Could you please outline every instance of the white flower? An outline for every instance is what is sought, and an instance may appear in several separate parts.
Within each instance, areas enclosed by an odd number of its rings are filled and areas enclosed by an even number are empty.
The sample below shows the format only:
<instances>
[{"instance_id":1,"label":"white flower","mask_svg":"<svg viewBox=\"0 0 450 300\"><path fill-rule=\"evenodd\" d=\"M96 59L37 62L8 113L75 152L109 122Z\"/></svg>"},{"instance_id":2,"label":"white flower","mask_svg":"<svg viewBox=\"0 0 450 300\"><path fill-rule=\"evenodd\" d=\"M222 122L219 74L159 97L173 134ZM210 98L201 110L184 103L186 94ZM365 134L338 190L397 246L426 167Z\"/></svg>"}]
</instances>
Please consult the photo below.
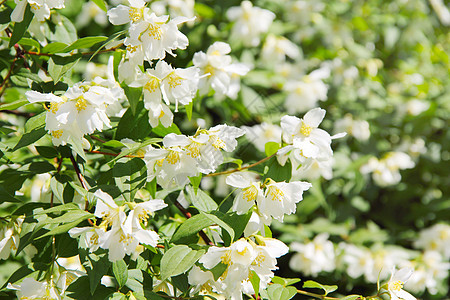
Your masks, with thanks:
<instances>
[{"instance_id":1,"label":"white flower","mask_svg":"<svg viewBox=\"0 0 450 300\"><path fill-rule=\"evenodd\" d=\"M145 2L142 0L128 0L131 6L119 5L111 9L107 12L110 22L114 25L120 25L128 23L135 23L144 20L144 15L149 13L149 8L145 8Z\"/></svg>"},{"instance_id":2,"label":"white flower","mask_svg":"<svg viewBox=\"0 0 450 300\"><path fill-rule=\"evenodd\" d=\"M300 51L298 46L286 38L281 36L277 36L270 34L265 39L261 54L264 62L271 65L283 62L286 60L286 56L292 59L297 59L300 55Z\"/></svg>"},{"instance_id":3,"label":"white flower","mask_svg":"<svg viewBox=\"0 0 450 300\"><path fill-rule=\"evenodd\" d=\"M266 187L265 192L265 198L261 199L262 198L257 199L258 211L265 216L270 216L282 222L285 214L293 214L296 210L296 204L302 200L303 192L307 190L312 186L310 183L298 181L288 182L290 183L282 182L276 182L269 178L264 183Z\"/></svg>"},{"instance_id":4,"label":"white flower","mask_svg":"<svg viewBox=\"0 0 450 300\"><path fill-rule=\"evenodd\" d=\"M328 86L322 81L330 76L330 70L327 68L322 68L316 70L305 76L300 80L291 80L286 83L283 89L288 93L285 104L286 109L289 114L294 114L303 112L313 108L316 106L318 101L323 101L327 100Z\"/></svg>"},{"instance_id":5,"label":"white flower","mask_svg":"<svg viewBox=\"0 0 450 300\"><path fill-rule=\"evenodd\" d=\"M18 299L37 299L35 300L42 299L61 299L61 294L57 291L53 282L39 282L29 276L22 281L20 285L13 285L9 283L8 284L7 288L17 290L17 295Z\"/></svg>"},{"instance_id":6,"label":"white flower","mask_svg":"<svg viewBox=\"0 0 450 300\"><path fill-rule=\"evenodd\" d=\"M255 205L256 201L261 202L264 200L264 195L263 191L260 186L260 182L252 181L238 174L230 174L226 179L227 184L240 189L235 198L233 203L232 210L237 212L239 214L244 214L248 212L250 208L251 208Z\"/></svg>"},{"instance_id":7,"label":"white flower","mask_svg":"<svg viewBox=\"0 0 450 300\"><path fill-rule=\"evenodd\" d=\"M275 17L274 13L268 10L257 7L254 7L250 1L242 1L240 6L230 7L226 13L227 18L231 21L235 21L232 30L231 39L242 41L244 45L255 47L259 45L260 41L260 35L267 32Z\"/></svg>"},{"instance_id":8,"label":"white flower","mask_svg":"<svg viewBox=\"0 0 450 300\"><path fill-rule=\"evenodd\" d=\"M123 207L118 206L110 195L106 193L101 190L97 190L94 195L97 199L96 207L95 210L94 215L99 218L103 218L102 223L105 228L110 227L120 227L124 224L126 216L125 212L123 211Z\"/></svg>"},{"instance_id":9,"label":"white flower","mask_svg":"<svg viewBox=\"0 0 450 300\"><path fill-rule=\"evenodd\" d=\"M292 257L289 263L290 269L301 272L307 276L311 275L316 276L321 272L332 272L335 268L335 259L334 246L332 242L328 240L328 233L321 233L314 238L311 242L304 244L296 242L292 243L290 248L297 252Z\"/></svg>"},{"instance_id":10,"label":"white flower","mask_svg":"<svg viewBox=\"0 0 450 300\"><path fill-rule=\"evenodd\" d=\"M289 157L292 164L292 179L299 179L304 178L313 179L318 178L320 175L327 179L332 178L332 172L331 168L333 152L331 148L331 143L332 139L339 138L345 135L345 133L341 133L331 136L325 131L318 128L325 115L325 110L318 108L314 108L306 113L302 119L292 116L283 116L281 119L281 126L283 131L282 136L285 143L290 144L278 150L277 155L278 162L283 166Z\"/></svg>"},{"instance_id":11,"label":"white flower","mask_svg":"<svg viewBox=\"0 0 450 300\"><path fill-rule=\"evenodd\" d=\"M75 24L76 24L77 28L81 28L87 26L91 21L92 20L103 27L108 23L107 15L105 13L96 3L92 2L87 2L83 4L81 11L77 16Z\"/></svg>"},{"instance_id":12,"label":"white flower","mask_svg":"<svg viewBox=\"0 0 450 300\"><path fill-rule=\"evenodd\" d=\"M394 266L389 282L387 283L388 291L392 300L417 300L412 295L402 289L405 283L411 276L414 270L411 268L404 268L396 271Z\"/></svg>"},{"instance_id":13,"label":"white flower","mask_svg":"<svg viewBox=\"0 0 450 300\"><path fill-rule=\"evenodd\" d=\"M344 118L340 119L335 122L334 131L337 132L346 132L358 140L363 141L369 139L370 135L369 123L364 120L355 120L351 114L345 114Z\"/></svg>"},{"instance_id":14,"label":"white flower","mask_svg":"<svg viewBox=\"0 0 450 300\"><path fill-rule=\"evenodd\" d=\"M346 271L348 275L355 279L363 275L366 275L366 278L370 278L374 270L374 266L375 262L373 258L372 254L370 250L364 247L359 247L351 244L339 245L343 249L343 253L342 260L346 267Z\"/></svg>"},{"instance_id":15,"label":"white flower","mask_svg":"<svg viewBox=\"0 0 450 300\"><path fill-rule=\"evenodd\" d=\"M249 141L252 142L259 151L264 152L265 150L265 144L268 142L272 142L281 143L282 130L281 130L280 126L264 122L260 124L251 127L245 126L241 126L246 132L246 136Z\"/></svg>"},{"instance_id":16,"label":"white flower","mask_svg":"<svg viewBox=\"0 0 450 300\"><path fill-rule=\"evenodd\" d=\"M79 247L86 249L89 249L90 253L96 251L99 247L99 240L102 235L106 232L106 228L94 227L84 227L80 228L75 226L74 228L70 229L68 233L72 238L76 238L80 236Z\"/></svg>"},{"instance_id":17,"label":"white flower","mask_svg":"<svg viewBox=\"0 0 450 300\"><path fill-rule=\"evenodd\" d=\"M231 50L230 46L226 43L222 42L215 42L207 50L206 54L201 51L194 54L193 62L196 67L200 68L202 75L199 82L199 87L200 93L204 95L208 93L211 87L215 92L214 96L216 99L221 100L226 96L235 99L240 88L240 77L248 73L249 67L241 63L232 63L232 58L228 54Z\"/></svg>"},{"instance_id":18,"label":"white flower","mask_svg":"<svg viewBox=\"0 0 450 300\"><path fill-rule=\"evenodd\" d=\"M151 9L158 15L166 14L167 12L171 17L184 16L190 18L194 17L194 10L195 0L160 0L158 1L152 1L150 5ZM187 23L189 26L193 24L193 20Z\"/></svg>"},{"instance_id":19,"label":"white flower","mask_svg":"<svg viewBox=\"0 0 450 300\"><path fill-rule=\"evenodd\" d=\"M59 9L64 8L64 0L15 0L16 6L11 14L11 21L16 22L21 22L23 19L26 6L29 4L31 10L34 14L37 20L42 22L50 17L50 9Z\"/></svg>"},{"instance_id":20,"label":"white flower","mask_svg":"<svg viewBox=\"0 0 450 300\"><path fill-rule=\"evenodd\" d=\"M421 249L437 251L442 254L445 258L450 259L450 225L442 223L433 225L432 227L423 230L419 233L419 237L414 241L414 247Z\"/></svg>"},{"instance_id":21,"label":"white flower","mask_svg":"<svg viewBox=\"0 0 450 300\"><path fill-rule=\"evenodd\" d=\"M7 225L0 228L0 260L7 260L10 255L12 250L16 250L19 244L20 238L21 227L24 220L24 216L22 216L17 218L10 221Z\"/></svg>"},{"instance_id":22,"label":"white flower","mask_svg":"<svg viewBox=\"0 0 450 300\"><path fill-rule=\"evenodd\" d=\"M169 16L167 15L158 17L153 13L149 14L144 14L144 20L130 25L129 32L129 36L132 47L141 46L141 49L131 48L127 48L127 52L138 51L142 51L146 60L149 61L156 59L164 59L167 53L174 55L173 50L178 49L185 49L188 45L188 38L178 30L177 26L182 23L192 20L185 17L177 17L169 21Z\"/></svg>"},{"instance_id":23,"label":"white flower","mask_svg":"<svg viewBox=\"0 0 450 300\"><path fill-rule=\"evenodd\" d=\"M373 156L367 163L360 168L361 173L366 174L372 172L372 177L376 184L383 186L387 186L396 184L401 181L401 175L399 170L412 168L416 165L412 160L408 154L398 151L394 152L390 152L384 155L384 157L379 160Z\"/></svg>"},{"instance_id":24,"label":"white flower","mask_svg":"<svg viewBox=\"0 0 450 300\"><path fill-rule=\"evenodd\" d=\"M72 140L75 141L81 141L84 135L92 133L96 130L102 131L104 126L111 127L109 118L106 113L106 109L108 105L113 105L119 101L117 91L113 94L109 88L104 87L97 85L92 85L88 82L84 83L80 82L69 88L63 96L59 97L52 94L44 94L33 91L29 91L25 93L26 96L31 103L42 102L49 102L49 107L47 107L46 120L46 128L52 136L54 145L64 145Z\"/></svg>"}]
</instances>

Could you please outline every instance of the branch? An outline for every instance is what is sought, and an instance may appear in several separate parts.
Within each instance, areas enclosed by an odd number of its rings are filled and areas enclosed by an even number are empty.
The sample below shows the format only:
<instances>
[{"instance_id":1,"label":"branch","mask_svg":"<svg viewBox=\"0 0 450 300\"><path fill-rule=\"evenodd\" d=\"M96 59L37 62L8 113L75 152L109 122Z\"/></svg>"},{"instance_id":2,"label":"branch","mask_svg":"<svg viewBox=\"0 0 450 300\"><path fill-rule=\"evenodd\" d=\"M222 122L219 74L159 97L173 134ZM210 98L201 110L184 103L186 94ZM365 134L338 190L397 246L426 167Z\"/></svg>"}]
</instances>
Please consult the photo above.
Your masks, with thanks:
<instances>
[{"instance_id":1,"label":"branch","mask_svg":"<svg viewBox=\"0 0 450 300\"><path fill-rule=\"evenodd\" d=\"M23 112L20 111L14 110L1 110L0 113L12 114L14 115L21 116L26 118L30 118L37 114L33 113ZM4 82L6 82L6 77ZM1 92L0 95L1 97Z\"/></svg>"},{"instance_id":2,"label":"branch","mask_svg":"<svg viewBox=\"0 0 450 300\"><path fill-rule=\"evenodd\" d=\"M220 172L213 173L205 175L204 177L209 177L223 175L241 171L247 169L251 168L260 164L270 159L275 156L276 156L276 153L273 154L259 161L244 167L242 167L231 170Z\"/></svg>"},{"instance_id":3,"label":"branch","mask_svg":"<svg viewBox=\"0 0 450 300\"><path fill-rule=\"evenodd\" d=\"M77 53L69 53L69 57L70 56L77 54L80 54L84 56L87 55L91 55L101 53L109 52L114 51L124 45L122 44L120 44L116 46L108 49L104 49L99 51L93 51ZM59 54L57 53L45 53L30 51L24 51L25 54L33 55L38 56L45 56L49 57Z\"/></svg>"},{"instance_id":4,"label":"branch","mask_svg":"<svg viewBox=\"0 0 450 300\"><path fill-rule=\"evenodd\" d=\"M309 292L301 290L297 290L297 293L309 296L320 299L327 299L325 300L331 299L329 300L334 299L340 299L335 297L330 297L322 295Z\"/></svg>"}]
</instances>

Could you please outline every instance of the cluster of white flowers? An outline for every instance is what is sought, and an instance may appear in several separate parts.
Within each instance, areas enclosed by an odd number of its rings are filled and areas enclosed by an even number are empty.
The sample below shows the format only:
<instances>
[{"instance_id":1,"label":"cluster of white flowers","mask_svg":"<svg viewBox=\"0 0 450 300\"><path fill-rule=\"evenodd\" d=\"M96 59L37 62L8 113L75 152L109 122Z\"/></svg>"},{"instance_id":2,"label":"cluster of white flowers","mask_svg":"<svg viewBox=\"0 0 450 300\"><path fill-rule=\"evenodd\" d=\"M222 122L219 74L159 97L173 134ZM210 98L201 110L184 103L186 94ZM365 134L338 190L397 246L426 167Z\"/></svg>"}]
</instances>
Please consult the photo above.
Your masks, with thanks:
<instances>
[{"instance_id":1,"label":"cluster of white flowers","mask_svg":"<svg viewBox=\"0 0 450 300\"><path fill-rule=\"evenodd\" d=\"M328 240L329 235L327 233L323 233L316 236L311 242L305 243L294 242L290 245L290 249L295 253L290 260L289 265L292 270L301 272L307 276L316 276L321 272L332 272L335 268L335 255L334 246L332 242Z\"/></svg>"},{"instance_id":2,"label":"cluster of white flowers","mask_svg":"<svg viewBox=\"0 0 450 300\"><path fill-rule=\"evenodd\" d=\"M366 174L372 172L372 177L376 184L383 186L388 186L396 184L401 181L401 177L400 170L413 168L416 164L414 162L408 154L401 152L397 151L385 154L383 158L379 159L375 157L370 158L368 162L360 168L361 173Z\"/></svg>"},{"instance_id":3,"label":"cluster of white flowers","mask_svg":"<svg viewBox=\"0 0 450 300\"><path fill-rule=\"evenodd\" d=\"M24 216L21 216L12 220L5 224L0 224L1 228L0 229L0 260L6 260L11 255L11 251L15 251L18 247L20 239L21 226L24 220Z\"/></svg>"},{"instance_id":4,"label":"cluster of white flowers","mask_svg":"<svg viewBox=\"0 0 450 300\"><path fill-rule=\"evenodd\" d=\"M214 42L208 49L206 53L202 51L195 53L193 59L194 66L198 67L201 71L202 75L199 84L199 92L203 95L207 95L211 88L215 91L214 97L219 100L221 100L226 96L232 99L235 99L240 89L240 76L247 74L250 69L247 65L240 63L232 63L232 58L228 55L231 50L230 46L226 43L222 42Z\"/></svg>"},{"instance_id":5,"label":"cluster of white flowers","mask_svg":"<svg viewBox=\"0 0 450 300\"><path fill-rule=\"evenodd\" d=\"M242 293L253 295L255 292L251 283L250 278L254 271L260 280L260 288L265 289L274 275L273 271L277 269L276 264L276 258L280 257L288 252L288 247L282 242L276 239L255 236L255 240L242 238L232 244L228 247L210 247L207 252L200 258L199 262L207 269L211 269L220 263L225 264L227 268L220 277L215 280L211 271L203 271L198 267L194 267L189 273L188 278L190 284L196 286L196 291L201 290L211 291L224 295L228 299L242 299Z\"/></svg>"},{"instance_id":6,"label":"cluster of white flowers","mask_svg":"<svg viewBox=\"0 0 450 300\"><path fill-rule=\"evenodd\" d=\"M64 0L15 0L16 6L11 14L11 21L16 22L20 22L23 20L25 11L28 3L31 10L34 14L38 22L39 21L44 21L50 17L50 9L60 9L64 8Z\"/></svg>"},{"instance_id":7,"label":"cluster of white flowers","mask_svg":"<svg viewBox=\"0 0 450 300\"><path fill-rule=\"evenodd\" d=\"M143 87L144 103L145 108L149 110L149 121L152 127L158 126L159 122L165 127L172 125L173 119L173 114L168 106L170 103L175 104L175 111L178 111L178 103L185 105L189 104L195 96L199 79L199 70L194 67L183 69L173 68L164 61L160 60L156 65L154 70L148 69L143 73L137 70L138 78L129 84L130 87Z\"/></svg>"},{"instance_id":8,"label":"cluster of white flowers","mask_svg":"<svg viewBox=\"0 0 450 300\"><path fill-rule=\"evenodd\" d=\"M147 149L144 159L146 163L148 172L147 180L152 181L155 177L158 184L164 188L184 186L189 181L187 177L196 176L200 173L207 174L215 171L216 169L224 161L222 151L229 152L233 151L237 145L236 139L244 134L244 130L223 124L215 126L207 130L201 129L193 136L177 135L173 133L166 135L163 140L163 147L159 148L151 148Z\"/></svg>"},{"instance_id":9,"label":"cluster of white flowers","mask_svg":"<svg viewBox=\"0 0 450 300\"><path fill-rule=\"evenodd\" d=\"M242 1L240 6L232 7L228 9L226 15L229 20L235 22L233 26L230 39L242 42L246 46L255 47L259 45L261 34L266 33L275 18L275 14L268 10L253 6L252 2L248 1Z\"/></svg>"},{"instance_id":10,"label":"cluster of white flowers","mask_svg":"<svg viewBox=\"0 0 450 300\"><path fill-rule=\"evenodd\" d=\"M109 249L109 260L114 262L123 258L125 254L129 255L133 258L144 250L143 244L156 247L159 237L157 233L150 229L145 229L148 225L148 219L152 216L155 211L160 210L167 206L163 200L155 199L138 203L129 203L119 206L110 195L98 189L94 195L97 200L94 216L102 219L100 225L95 225L92 227L72 228L68 233L74 238L80 236L79 246L83 248L88 248L91 252L96 251L99 247L105 249ZM128 207L130 210L127 215L125 211Z\"/></svg>"},{"instance_id":11,"label":"cluster of white flowers","mask_svg":"<svg viewBox=\"0 0 450 300\"><path fill-rule=\"evenodd\" d=\"M238 174L232 174L225 179L227 184L234 187L239 188L233 204L232 209L239 214L245 214L256 205L257 214L264 220L268 220L267 226L273 218L282 222L285 214L289 215L296 211L296 204L303 199L303 191L307 190L311 187L311 183L298 181L284 182L276 182L270 178L266 179L262 185L261 182L249 180Z\"/></svg>"},{"instance_id":12,"label":"cluster of white flowers","mask_svg":"<svg viewBox=\"0 0 450 300\"><path fill-rule=\"evenodd\" d=\"M318 234L313 240L304 243L294 242L289 246L294 253L289 264L291 269L302 273L308 276L317 276L322 272L330 273L337 269L343 271L354 279L362 277L366 282L375 283L379 280L387 280L392 269L397 266L414 270L405 287L415 293L420 293L426 290L432 294L436 294L441 283L449 276L450 266L448 259L448 248L450 232L450 226L443 224L437 224L420 232L418 238L413 244L416 249L424 249L423 252L406 249L398 246L375 244L370 247L341 242L335 246L329 239L329 235L325 233Z\"/></svg>"},{"instance_id":13,"label":"cluster of white flowers","mask_svg":"<svg viewBox=\"0 0 450 300\"><path fill-rule=\"evenodd\" d=\"M345 133L339 133L333 136L318 127L324 118L326 111L319 108L314 108L305 114L302 119L292 116L283 116L281 119L282 137L284 142L288 145L278 150L277 155L278 161L283 167L289 158L292 165L292 179L314 179L321 176L327 179L331 179L332 175L332 158L333 152L331 148L332 139L339 138L345 135Z\"/></svg>"},{"instance_id":14,"label":"cluster of white flowers","mask_svg":"<svg viewBox=\"0 0 450 300\"><path fill-rule=\"evenodd\" d=\"M188 46L189 42L186 36L179 31L177 26L193 19L180 16L170 20L168 15L158 16L145 6L146 3L142 0L129 0L130 6L120 5L109 10L108 15L110 22L115 25L120 25L129 23L129 36L125 39L124 44L127 50L126 55L128 61L121 61L119 68L120 80L126 79L127 81L131 81L136 78L139 67L143 65L144 61L150 62L154 60L164 59L167 53L174 55L173 50L180 49L184 49Z\"/></svg>"},{"instance_id":15,"label":"cluster of white flowers","mask_svg":"<svg viewBox=\"0 0 450 300\"><path fill-rule=\"evenodd\" d=\"M90 134L97 130L102 131L105 126L111 128L109 116L114 115L122 108L120 104L125 98L122 88L115 82L97 77L92 81L81 82L77 83L71 87L61 96L57 96L53 94L46 94L34 91L29 91L25 93L26 96L31 103L43 102L46 109L46 124L45 129L51 134L54 145L64 145L68 143L76 143L82 141L88 145L90 144L84 138L84 134Z\"/></svg>"}]
</instances>

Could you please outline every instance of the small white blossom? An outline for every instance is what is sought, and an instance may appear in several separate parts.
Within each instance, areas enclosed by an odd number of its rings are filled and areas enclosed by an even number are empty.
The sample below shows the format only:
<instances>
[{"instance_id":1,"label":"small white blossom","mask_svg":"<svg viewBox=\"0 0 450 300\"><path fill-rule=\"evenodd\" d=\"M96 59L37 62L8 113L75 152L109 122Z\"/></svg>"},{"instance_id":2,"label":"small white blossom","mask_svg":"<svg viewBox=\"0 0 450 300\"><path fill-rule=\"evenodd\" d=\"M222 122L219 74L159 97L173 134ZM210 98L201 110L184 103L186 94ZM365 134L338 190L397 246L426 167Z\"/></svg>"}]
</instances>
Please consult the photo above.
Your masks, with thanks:
<instances>
[{"instance_id":1,"label":"small white blossom","mask_svg":"<svg viewBox=\"0 0 450 300\"><path fill-rule=\"evenodd\" d=\"M404 268L397 271L396 272L395 267L392 272L391 277L388 283L387 282L388 291L390 295L390 299L395 300L416 300L416 298L407 292L402 289L405 283L411 276L414 270L410 268Z\"/></svg>"},{"instance_id":2,"label":"small white blossom","mask_svg":"<svg viewBox=\"0 0 450 300\"><path fill-rule=\"evenodd\" d=\"M31 10L35 16L38 21L44 21L50 17L50 9L59 9L64 8L64 0L15 0L16 6L11 14L11 22L21 22L23 19L26 6L29 4Z\"/></svg>"},{"instance_id":3,"label":"small white blossom","mask_svg":"<svg viewBox=\"0 0 450 300\"><path fill-rule=\"evenodd\" d=\"M301 272L307 276L316 276L321 272L332 272L335 268L335 257L334 246L332 242L328 240L328 233L321 233L314 238L310 243L301 243L295 242L291 244L290 249L296 252L292 257L289 263L290 269Z\"/></svg>"},{"instance_id":4,"label":"small white blossom","mask_svg":"<svg viewBox=\"0 0 450 300\"><path fill-rule=\"evenodd\" d=\"M300 80L291 80L287 82L283 88L288 94L284 105L288 113L291 114L302 113L317 106L317 102L327 100L328 86L322 81L330 76L330 70L327 68L322 68L316 70L305 76Z\"/></svg>"},{"instance_id":5,"label":"small white blossom","mask_svg":"<svg viewBox=\"0 0 450 300\"><path fill-rule=\"evenodd\" d=\"M344 118L340 119L335 122L334 131L337 132L345 132L352 136L356 139L361 141L365 141L369 139L370 135L369 123L364 120L355 120L351 114L345 114Z\"/></svg>"},{"instance_id":6,"label":"small white blossom","mask_svg":"<svg viewBox=\"0 0 450 300\"><path fill-rule=\"evenodd\" d=\"M226 43L222 42L214 42L208 49L206 53L201 51L194 54L193 60L194 66L198 67L201 71L202 75L199 82L199 90L202 95L207 95L211 87L215 92L214 97L219 100L221 100L226 96L235 99L240 88L240 76L246 75L250 68L244 64L240 63L232 63L232 58L228 55L231 50L230 46Z\"/></svg>"},{"instance_id":7,"label":"small white blossom","mask_svg":"<svg viewBox=\"0 0 450 300\"><path fill-rule=\"evenodd\" d=\"M18 299L37 299L35 300L42 299L54 299L61 300L61 295L57 290L54 283L45 281L41 282L37 281L31 277L27 277L18 285L13 285L9 283L7 287L9 289L17 290L17 295Z\"/></svg>"},{"instance_id":8,"label":"small white blossom","mask_svg":"<svg viewBox=\"0 0 450 300\"><path fill-rule=\"evenodd\" d=\"M249 141L254 144L259 151L264 152L266 143L271 142L281 143L282 130L280 126L264 122L262 123L251 127L245 126L241 126L246 132L246 136Z\"/></svg>"},{"instance_id":9,"label":"small white blossom","mask_svg":"<svg viewBox=\"0 0 450 300\"><path fill-rule=\"evenodd\" d=\"M277 36L270 34L265 39L261 54L264 62L270 65L281 63L285 61L287 57L294 59L298 58L300 55L300 50L298 46L286 38L282 36Z\"/></svg>"},{"instance_id":10,"label":"small white blossom","mask_svg":"<svg viewBox=\"0 0 450 300\"><path fill-rule=\"evenodd\" d=\"M232 29L231 35L231 39L241 41L244 45L254 47L258 46L260 42L260 38L261 34L266 33L275 18L275 14L271 11L254 6L251 1L242 1L240 6L230 7L226 13L228 19L235 22Z\"/></svg>"}]
</instances>

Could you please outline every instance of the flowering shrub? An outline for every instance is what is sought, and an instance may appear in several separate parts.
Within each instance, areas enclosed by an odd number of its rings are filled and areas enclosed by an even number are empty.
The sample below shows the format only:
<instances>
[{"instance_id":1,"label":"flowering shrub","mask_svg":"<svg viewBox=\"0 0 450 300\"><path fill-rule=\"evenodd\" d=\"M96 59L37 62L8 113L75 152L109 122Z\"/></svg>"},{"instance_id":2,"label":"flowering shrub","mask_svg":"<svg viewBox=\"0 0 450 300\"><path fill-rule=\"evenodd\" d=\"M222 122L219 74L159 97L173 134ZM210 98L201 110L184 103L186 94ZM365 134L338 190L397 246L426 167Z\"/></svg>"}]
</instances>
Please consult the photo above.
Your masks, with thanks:
<instances>
[{"instance_id":1,"label":"flowering shrub","mask_svg":"<svg viewBox=\"0 0 450 300\"><path fill-rule=\"evenodd\" d=\"M349 1L260 0L256 1L132 0L6 0L0 1L0 196L0 273L2 296L24 299L302 299L440 299L447 294L450 265L449 178L445 166L450 158L447 126L450 108L449 47L448 42L449 10L441 0Z\"/></svg>"}]
</instances>

